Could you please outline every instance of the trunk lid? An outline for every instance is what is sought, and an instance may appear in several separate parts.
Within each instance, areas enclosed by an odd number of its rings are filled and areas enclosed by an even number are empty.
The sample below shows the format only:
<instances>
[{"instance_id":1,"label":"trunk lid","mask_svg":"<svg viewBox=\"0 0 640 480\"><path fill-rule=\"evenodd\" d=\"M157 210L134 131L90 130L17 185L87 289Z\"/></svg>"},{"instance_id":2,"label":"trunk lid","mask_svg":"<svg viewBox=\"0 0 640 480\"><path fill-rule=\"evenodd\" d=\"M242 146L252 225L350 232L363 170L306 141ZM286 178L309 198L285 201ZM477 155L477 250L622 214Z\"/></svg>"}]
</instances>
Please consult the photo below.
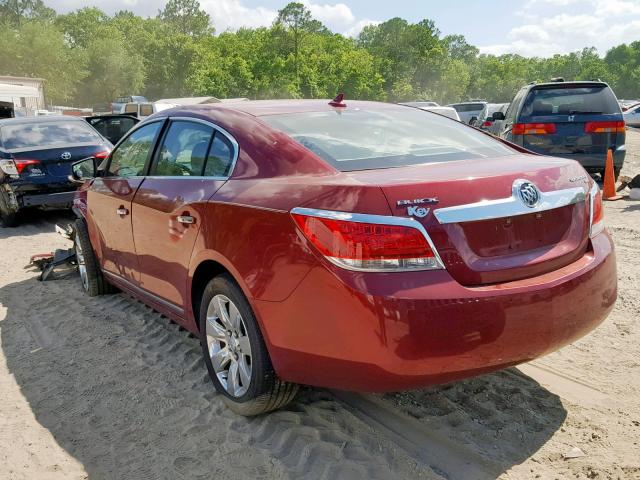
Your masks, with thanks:
<instances>
[{"instance_id":1,"label":"trunk lid","mask_svg":"<svg viewBox=\"0 0 640 480\"><path fill-rule=\"evenodd\" d=\"M539 275L562 267L580 258L587 251L589 222L588 202L583 200L561 207L538 212L513 215L508 212L498 218L470 221L454 221L442 224L433 212L445 208L513 198L512 186L519 179L531 182L543 193L565 190L587 194L590 180L579 164L567 160L523 154L483 160L462 161L347 173L362 183L377 183L382 189L395 216L411 216L424 225L434 243L448 271L457 282L469 286L506 282ZM416 210L409 211L411 205L429 209L425 216L416 215ZM423 203L415 205L416 199L425 199ZM406 201L415 203L407 206Z\"/></svg>"},{"instance_id":2,"label":"trunk lid","mask_svg":"<svg viewBox=\"0 0 640 480\"><path fill-rule=\"evenodd\" d=\"M17 160L36 160L40 163L31 168L27 174L33 176L49 176L66 181L71 172L71 165L77 161L94 155L99 152L107 150L106 146L102 145L91 144L91 145L74 146L39 149L34 149L24 148L11 151L13 157Z\"/></svg>"}]
</instances>

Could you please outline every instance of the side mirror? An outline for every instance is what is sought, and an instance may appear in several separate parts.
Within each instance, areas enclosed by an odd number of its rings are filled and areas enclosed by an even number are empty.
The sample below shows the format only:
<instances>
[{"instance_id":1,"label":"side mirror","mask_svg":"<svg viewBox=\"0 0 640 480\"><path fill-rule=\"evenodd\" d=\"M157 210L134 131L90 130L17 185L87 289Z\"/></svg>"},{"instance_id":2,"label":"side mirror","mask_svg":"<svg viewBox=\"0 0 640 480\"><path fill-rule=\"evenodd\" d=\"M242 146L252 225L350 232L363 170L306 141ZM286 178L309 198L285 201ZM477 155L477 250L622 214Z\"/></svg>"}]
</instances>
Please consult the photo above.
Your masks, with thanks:
<instances>
[{"instance_id":1,"label":"side mirror","mask_svg":"<svg viewBox=\"0 0 640 480\"><path fill-rule=\"evenodd\" d=\"M68 179L76 183L82 184L87 180L94 179L97 175L98 171L96 163L96 159L93 157L89 157L73 163L71 169L72 172Z\"/></svg>"},{"instance_id":2,"label":"side mirror","mask_svg":"<svg viewBox=\"0 0 640 480\"><path fill-rule=\"evenodd\" d=\"M498 111L496 112L494 112L492 116L493 120L493 121L500 120L505 120L505 116L504 112Z\"/></svg>"},{"instance_id":3,"label":"side mirror","mask_svg":"<svg viewBox=\"0 0 640 480\"><path fill-rule=\"evenodd\" d=\"M474 116L470 119L469 124L470 125L475 125L475 123L476 123L478 119L477 116Z\"/></svg>"}]
</instances>

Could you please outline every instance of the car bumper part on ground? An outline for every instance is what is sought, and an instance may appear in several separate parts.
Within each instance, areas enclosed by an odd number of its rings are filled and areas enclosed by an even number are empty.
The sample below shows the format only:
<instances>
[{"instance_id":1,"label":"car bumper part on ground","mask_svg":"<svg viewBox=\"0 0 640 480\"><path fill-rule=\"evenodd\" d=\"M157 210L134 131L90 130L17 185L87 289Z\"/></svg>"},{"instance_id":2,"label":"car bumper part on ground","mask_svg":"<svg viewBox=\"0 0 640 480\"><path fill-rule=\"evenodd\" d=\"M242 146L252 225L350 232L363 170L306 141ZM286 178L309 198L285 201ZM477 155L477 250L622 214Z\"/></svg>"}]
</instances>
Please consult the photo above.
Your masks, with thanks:
<instances>
[{"instance_id":1,"label":"car bumper part on ground","mask_svg":"<svg viewBox=\"0 0 640 480\"><path fill-rule=\"evenodd\" d=\"M583 336L603 321L613 307L617 295L615 257L610 236L604 232L593 239L591 249L579 260L559 270L537 277L503 284L478 287L463 287L452 279L446 271L418 272L402 274L356 274L331 267L314 267L289 298L282 302L253 301L260 319L269 319L264 326L272 361L282 379L300 383L351 390L374 391L404 390L452 380L517 364L549 353Z\"/></svg>"}]
</instances>

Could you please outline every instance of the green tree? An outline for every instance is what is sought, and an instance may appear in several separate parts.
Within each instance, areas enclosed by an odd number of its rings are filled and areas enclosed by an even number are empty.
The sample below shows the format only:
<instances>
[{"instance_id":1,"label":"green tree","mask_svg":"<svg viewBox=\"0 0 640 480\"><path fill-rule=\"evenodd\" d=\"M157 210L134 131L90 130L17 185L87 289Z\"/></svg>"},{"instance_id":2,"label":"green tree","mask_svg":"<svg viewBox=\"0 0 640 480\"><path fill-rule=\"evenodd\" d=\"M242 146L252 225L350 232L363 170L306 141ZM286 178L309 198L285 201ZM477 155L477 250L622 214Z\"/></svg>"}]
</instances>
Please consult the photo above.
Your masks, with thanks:
<instances>
[{"instance_id":1,"label":"green tree","mask_svg":"<svg viewBox=\"0 0 640 480\"><path fill-rule=\"evenodd\" d=\"M35 21L49 22L53 20L56 14L54 10L46 6L42 0L0 0L0 23L8 24L14 26L19 26L26 21Z\"/></svg>"},{"instance_id":2,"label":"green tree","mask_svg":"<svg viewBox=\"0 0 640 480\"><path fill-rule=\"evenodd\" d=\"M141 56L127 48L125 39L115 28L109 27L102 30L103 35L98 36L87 44L85 52L87 68L89 75L78 90L78 100L86 105L109 102L118 96L138 93L144 86L144 65Z\"/></svg>"},{"instance_id":3,"label":"green tree","mask_svg":"<svg viewBox=\"0 0 640 480\"><path fill-rule=\"evenodd\" d=\"M159 13L159 19L169 25L176 31L182 34L192 37L199 37L214 33L210 25L211 21L209 14L200 8L200 4L198 0L169 0L163 9Z\"/></svg>"},{"instance_id":4,"label":"green tree","mask_svg":"<svg viewBox=\"0 0 640 480\"><path fill-rule=\"evenodd\" d=\"M296 82L299 88L300 75L299 71L300 59L300 53L304 40L308 35L316 33L328 33L328 31L321 22L313 18L310 11L304 4L296 2L291 2L278 12L277 18L274 22L274 27L273 32L282 39L287 47L290 43L293 56L293 62Z\"/></svg>"},{"instance_id":5,"label":"green tree","mask_svg":"<svg viewBox=\"0 0 640 480\"><path fill-rule=\"evenodd\" d=\"M89 43L98 36L103 34L103 30L109 20L108 15L101 10L95 7L86 7L64 15L57 16L55 23L65 34L70 45L75 47L86 48Z\"/></svg>"},{"instance_id":6,"label":"green tree","mask_svg":"<svg viewBox=\"0 0 640 480\"><path fill-rule=\"evenodd\" d=\"M24 22L16 29L6 30L0 38L0 69L4 74L41 78L45 79L45 94L48 102L56 104L70 102L75 98L77 87L86 77L85 61L82 53L69 48L62 33L49 23Z\"/></svg>"}]
</instances>

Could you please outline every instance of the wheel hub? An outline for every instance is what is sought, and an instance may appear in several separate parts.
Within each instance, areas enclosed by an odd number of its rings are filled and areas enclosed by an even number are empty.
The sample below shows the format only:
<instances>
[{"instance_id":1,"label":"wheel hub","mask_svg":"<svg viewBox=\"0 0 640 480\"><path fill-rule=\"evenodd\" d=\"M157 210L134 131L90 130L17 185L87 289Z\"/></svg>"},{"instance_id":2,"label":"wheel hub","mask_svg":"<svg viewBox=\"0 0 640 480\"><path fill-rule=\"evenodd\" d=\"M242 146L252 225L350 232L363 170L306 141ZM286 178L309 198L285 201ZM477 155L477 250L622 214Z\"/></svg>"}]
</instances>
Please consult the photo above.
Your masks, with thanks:
<instances>
[{"instance_id":1,"label":"wheel hub","mask_svg":"<svg viewBox=\"0 0 640 480\"><path fill-rule=\"evenodd\" d=\"M220 294L214 296L210 302L207 311L206 331L208 350L214 371L220 383L231 396L240 397L246 393L250 385L252 361L250 343L245 322L235 304L226 296Z\"/></svg>"}]
</instances>

